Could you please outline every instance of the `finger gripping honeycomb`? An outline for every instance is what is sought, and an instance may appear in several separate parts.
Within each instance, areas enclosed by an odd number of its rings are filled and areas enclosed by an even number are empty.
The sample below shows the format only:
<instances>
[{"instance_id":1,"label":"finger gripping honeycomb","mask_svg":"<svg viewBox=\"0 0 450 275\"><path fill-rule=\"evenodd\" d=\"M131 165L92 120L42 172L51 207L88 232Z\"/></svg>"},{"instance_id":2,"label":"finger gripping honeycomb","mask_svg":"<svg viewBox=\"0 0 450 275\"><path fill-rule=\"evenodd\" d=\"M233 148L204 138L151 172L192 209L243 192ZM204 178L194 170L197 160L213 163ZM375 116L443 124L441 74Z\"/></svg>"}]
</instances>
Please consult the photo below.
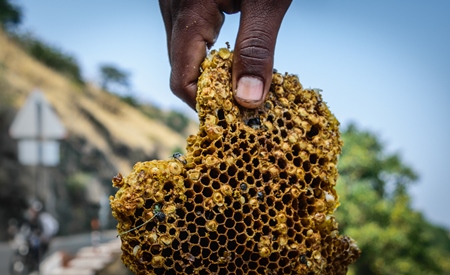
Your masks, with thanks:
<instances>
[{"instance_id":1,"label":"finger gripping honeycomb","mask_svg":"<svg viewBox=\"0 0 450 275\"><path fill-rule=\"evenodd\" d=\"M336 165L341 146L337 121L322 100L318 90L304 89L295 75L274 73L268 97L262 106L254 110L243 109L233 101L231 81L232 52L226 49L212 52L202 65L203 72L198 81L197 106L200 122L199 133L188 138L186 155L177 154L168 161L157 160L137 163L128 177L123 178L120 174L113 179L113 185L120 188L111 201L112 213L118 221L118 229L122 242L122 260L135 274L345 274L348 266L359 257L360 252L352 238L340 236L333 213L339 203L334 187L338 175Z\"/></svg>"}]
</instances>

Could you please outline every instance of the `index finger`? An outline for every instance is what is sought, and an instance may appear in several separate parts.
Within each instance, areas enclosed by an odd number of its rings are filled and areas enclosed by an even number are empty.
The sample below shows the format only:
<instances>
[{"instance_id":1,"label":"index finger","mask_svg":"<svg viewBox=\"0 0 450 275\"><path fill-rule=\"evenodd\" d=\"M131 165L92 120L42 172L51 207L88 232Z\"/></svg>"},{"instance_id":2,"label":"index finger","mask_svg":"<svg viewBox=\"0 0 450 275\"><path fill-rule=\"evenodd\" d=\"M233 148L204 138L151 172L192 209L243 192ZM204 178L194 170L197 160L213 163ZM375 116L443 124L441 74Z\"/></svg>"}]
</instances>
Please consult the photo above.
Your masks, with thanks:
<instances>
[{"instance_id":1,"label":"index finger","mask_svg":"<svg viewBox=\"0 0 450 275\"><path fill-rule=\"evenodd\" d=\"M195 109L197 85L197 80L200 75L200 65L206 56L208 47L212 46L224 21L224 16L217 7L213 1L205 3L195 1L194 4L187 4L179 9L177 14L172 22L171 41L170 40L169 51L170 61L172 69L170 79L170 86L174 94L183 100L190 106Z\"/></svg>"}]
</instances>

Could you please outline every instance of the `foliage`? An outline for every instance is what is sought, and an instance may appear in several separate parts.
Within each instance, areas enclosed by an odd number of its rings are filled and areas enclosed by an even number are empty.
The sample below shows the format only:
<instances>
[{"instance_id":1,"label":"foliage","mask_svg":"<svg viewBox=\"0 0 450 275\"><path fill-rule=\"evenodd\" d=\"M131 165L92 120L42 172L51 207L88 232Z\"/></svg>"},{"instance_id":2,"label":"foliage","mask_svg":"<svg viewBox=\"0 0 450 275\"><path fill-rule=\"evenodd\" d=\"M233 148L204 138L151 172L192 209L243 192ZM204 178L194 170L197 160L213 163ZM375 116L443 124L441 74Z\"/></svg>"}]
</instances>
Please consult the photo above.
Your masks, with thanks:
<instances>
[{"instance_id":1,"label":"foliage","mask_svg":"<svg viewBox=\"0 0 450 275\"><path fill-rule=\"evenodd\" d=\"M129 80L130 74L124 70L110 64L104 64L100 66L101 88L106 91L116 94L122 101L134 107L138 107L139 103L138 101L130 89L130 85Z\"/></svg>"},{"instance_id":2,"label":"foliage","mask_svg":"<svg viewBox=\"0 0 450 275\"><path fill-rule=\"evenodd\" d=\"M124 96L120 96L120 99L131 106L135 107L139 106L139 104L137 100L134 96L130 95L126 95Z\"/></svg>"},{"instance_id":3,"label":"foliage","mask_svg":"<svg viewBox=\"0 0 450 275\"><path fill-rule=\"evenodd\" d=\"M113 90L115 86L116 90L118 88L124 88L128 90L130 86L129 81L129 73L128 73L122 69L110 64L104 64L100 66L101 81L101 85L102 89L108 91L113 92L118 92Z\"/></svg>"},{"instance_id":4,"label":"foliage","mask_svg":"<svg viewBox=\"0 0 450 275\"><path fill-rule=\"evenodd\" d=\"M355 274L450 274L450 239L448 233L443 229L432 225L425 220L422 214L412 209L409 195L406 188L418 178L413 170L402 162L400 156L396 154L387 154L376 136L369 132L358 130L355 125L351 125L341 133L345 144L339 161L340 178L337 187L340 197L341 205L336 213L342 231L356 240L362 252L361 258L352 266L350 271Z\"/></svg>"},{"instance_id":5,"label":"foliage","mask_svg":"<svg viewBox=\"0 0 450 275\"><path fill-rule=\"evenodd\" d=\"M190 123L190 119L184 114L180 112L172 110L168 111L161 110L160 108L151 105L145 104L140 104L139 107L140 111L144 113L147 116L152 119L158 120L160 121L175 131L182 134L186 134L186 131Z\"/></svg>"},{"instance_id":6,"label":"foliage","mask_svg":"<svg viewBox=\"0 0 450 275\"><path fill-rule=\"evenodd\" d=\"M12 27L14 27L20 24L22 19L22 13L20 8L12 4L7 0L0 0L0 24L3 28L8 29Z\"/></svg>"},{"instance_id":7,"label":"foliage","mask_svg":"<svg viewBox=\"0 0 450 275\"><path fill-rule=\"evenodd\" d=\"M47 66L67 76L76 82L81 84L84 83L81 75L81 71L77 61L74 57L69 54L65 53L60 49L54 46L48 44L37 38L31 33L14 33L12 35L25 50L32 56Z\"/></svg>"},{"instance_id":8,"label":"foliage","mask_svg":"<svg viewBox=\"0 0 450 275\"><path fill-rule=\"evenodd\" d=\"M71 205L82 205L86 203L86 184L89 180L89 176L86 174L81 172L77 172L67 178L66 185L69 197L69 201L71 202Z\"/></svg>"},{"instance_id":9,"label":"foliage","mask_svg":"<svg viewBox=\"0 0 450 275\"><path fill-rule=\"evenodd\" d=\"M166 117L165 118L165 124L174 130L179 133L183 133L186 129L189 124L189 120L184 114L174 111L169 111Z\"/></svg>"},{"instance_id":10,"label":"foliage","mask_svg":"<svg viewBox=\"0 0 450 275\"><path fill-rule=\"evenodd\" d=\"M65 181L65 200L58 200L58 214L61 224L60 232L63 234L71 234L86 231L91 229L90 224L91 220L98 217L99 206L98 202L92 200L93 197L98 198L96 192L93 188L97 179L92 175L88 173L78 171L67 177Z\"/></svg>"}]
</instances>

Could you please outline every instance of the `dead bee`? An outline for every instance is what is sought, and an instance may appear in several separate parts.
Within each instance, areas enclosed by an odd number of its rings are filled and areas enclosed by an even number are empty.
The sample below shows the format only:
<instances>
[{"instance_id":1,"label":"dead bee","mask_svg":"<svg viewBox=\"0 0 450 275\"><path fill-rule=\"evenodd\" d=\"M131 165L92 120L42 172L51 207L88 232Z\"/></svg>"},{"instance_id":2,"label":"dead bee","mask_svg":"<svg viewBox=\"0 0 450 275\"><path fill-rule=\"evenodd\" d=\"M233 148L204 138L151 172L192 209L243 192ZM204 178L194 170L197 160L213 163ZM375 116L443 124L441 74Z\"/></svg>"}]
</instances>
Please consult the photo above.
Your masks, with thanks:
<instances>
[{"instance_id":1,"label":"dead bee","mask_svg":"<svg viewBox=\"0 0 450 275\"><path fill-rule=\"evenodd\" d=\"M246 191L247 189L247 185L244 183L243 182L240 186L240 188L242 191Z\"/></svg>"},{"instance_id":2,"label":"dead bee","mask_svg":"<svg viewBox=\"0 0 450 275\"><path fill-rule=\"evenodd\" d=\"M164 221L164 220L166 216L161 210L161 206L158 204L156 204L153 210L153 216L142 224L129 230L128 230L117 235L117 237L119 237L123 235L133 231L145 225L151 221L156 217L160 222Z\"/></svg>"},{"instance_id":3,"label":"dead bee","mask_svg":"<svg viewBox=\"0 0 450 275\"><path fill-rule=\"evenodd\" d=\"M161 211L158 211L158 212L154 214L160 222L164 221L166 217L166 214Z\"/></svg>"},{"instance_id":4,"label":"dead bee","mask_svg":"<svg viewBox=\"0 0 450 275\"><path fill-rule=\"evenodd\" d=\"M182 163L182 164L186 165L187 163L187 161L184 155L178 152L175 152L172 156L172 158L176 159Z\"/></svg>"},{"instance_id":5,"label":"dead bee","mask_svg":"<svg viewBox=\"0 0 450 275\"><path fill-rule=\"evenodd\" d=\"M268 130L268 128L264 125L261 123L261 119L258 117L253 117L255 118L250 118L247 122L247 126L248 126L254 129L255 130L260 130L260 129L264 130Z\"/></svg>"},{"instance_id":6,"label":"dead bee","mask_svg":"<svg viewBox=\"0 0 450 275\"><path fill-rule=\"evenodd\" d=\"M264 193L262 191L258 191L260 192L257 192L257 199L261 201L264 199Z\"/></svg>"},{"instance_id":7,"label":"dead bee","mask_svg":"<svg viewBox=\"0 0 450 275\"><path fill-rule=\"evenodd\" d=\"M300 262L303 264L307 264L307 259L306 255L301 255L300 258Z\"/></svg>"},{"instance_id":8,"label":"dead bee","mask_svg":"<svg viewBox=\"0 0 450 275\"><path fill-rule=\"evenodd\" d=\"M261 121L259 117L254 117L256 118L252 118L247 121L247 125L251 127L256 130L257 130L261 129L262 125L261 127Z\"/></svg>"}]
</instances>

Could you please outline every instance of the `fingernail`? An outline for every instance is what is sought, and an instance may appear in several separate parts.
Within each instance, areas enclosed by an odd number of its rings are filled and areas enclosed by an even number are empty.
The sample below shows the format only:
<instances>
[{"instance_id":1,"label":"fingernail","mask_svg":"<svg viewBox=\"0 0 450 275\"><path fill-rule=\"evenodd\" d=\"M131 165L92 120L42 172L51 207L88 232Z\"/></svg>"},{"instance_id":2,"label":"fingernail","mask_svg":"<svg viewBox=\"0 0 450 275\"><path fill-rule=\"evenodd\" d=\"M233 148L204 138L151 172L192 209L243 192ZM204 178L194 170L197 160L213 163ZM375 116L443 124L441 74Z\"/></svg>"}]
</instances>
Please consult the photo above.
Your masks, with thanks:
<instances>
[{"instance_id":1,"label":"fingernail","mask_svg":"<svg viewBox=\"0 0 450 275\"><path fill-rule=\"evenodd\" d=\"M258 78L245 76L239 79L236 90L236 95L234 95L244 101L251 102L256 102L261 100L263 95L263 84L262 80Z\"/></svg>"}]
</instances>

